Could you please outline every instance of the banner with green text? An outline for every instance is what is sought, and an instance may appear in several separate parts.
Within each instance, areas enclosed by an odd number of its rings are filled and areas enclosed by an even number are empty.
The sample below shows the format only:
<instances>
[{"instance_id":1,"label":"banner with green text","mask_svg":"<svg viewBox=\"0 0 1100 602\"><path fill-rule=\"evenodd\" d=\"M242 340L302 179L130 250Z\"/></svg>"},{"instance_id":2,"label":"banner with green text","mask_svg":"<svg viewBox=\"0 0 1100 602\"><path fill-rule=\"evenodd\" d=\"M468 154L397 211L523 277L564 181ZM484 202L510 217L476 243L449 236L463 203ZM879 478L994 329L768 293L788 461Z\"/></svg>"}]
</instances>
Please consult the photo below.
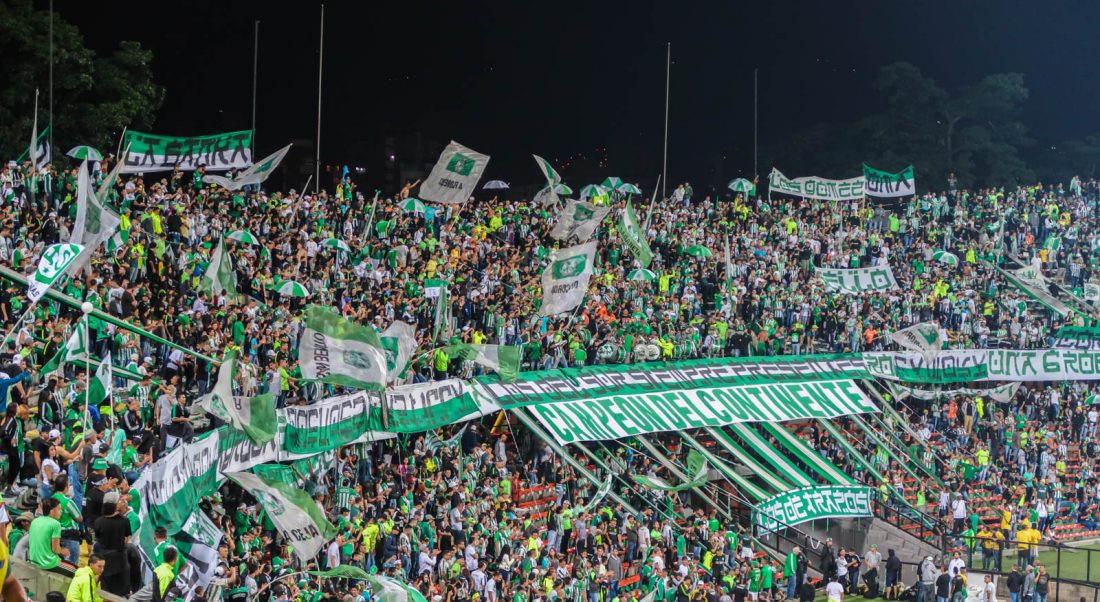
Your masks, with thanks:
<instances>
[{"instance_id":1,"label":"banner with green text","mask_svg":"<svg viewBox=\"0 0 1100 602\"><path fill-rule=\"evenodd\" d=\"M252 140L254 131L248 130L209 135L181 137L164 136L127 130L121 148L125 148L123 173L171 171L177 168L186 171L194 171L203 165L207 171L223 171L235 168L246 168L252 165Z\"/></svg>"},{"instance_id":2,"label":"banner with green text","mask_svg":"<svg viewBox=\"0 0 1100 602\"><path fill-rule=\"evenodd\" d=\"M887 198L894 198L915 195L915 184L914 169L911 165L896 174L875 169L864 164L863 169L866 195L870 197Z\"/></svg>"},{"instance_id":3,"label":"banner with green text","mask_svg":"<svg viewBox=\"0 0 1100 602\"><path fill-rule=\"evenodd\" d=\"M873 516L873 506L874 492L871 487L857 486L835 485L809 487L786 491L760 502L753 511L753 523L760 527L762 531L768 532L805 522L821 519L850 518L861 518Z\"/></svg>"},{"instance_id":4,"label":"banner with green text","mask_svg":"<svg viewBox=\"0 0 1100 602\"><path fill-rule=\"evenodd\" d=\"M864 197L865 180L862 176L843 180L831 180L814 176L791 178L787 178L777 169L773 168L769 176L769 199L772 192L808 198L835 201L843 201L857 199Z\"/></svg>"}]
</instances>

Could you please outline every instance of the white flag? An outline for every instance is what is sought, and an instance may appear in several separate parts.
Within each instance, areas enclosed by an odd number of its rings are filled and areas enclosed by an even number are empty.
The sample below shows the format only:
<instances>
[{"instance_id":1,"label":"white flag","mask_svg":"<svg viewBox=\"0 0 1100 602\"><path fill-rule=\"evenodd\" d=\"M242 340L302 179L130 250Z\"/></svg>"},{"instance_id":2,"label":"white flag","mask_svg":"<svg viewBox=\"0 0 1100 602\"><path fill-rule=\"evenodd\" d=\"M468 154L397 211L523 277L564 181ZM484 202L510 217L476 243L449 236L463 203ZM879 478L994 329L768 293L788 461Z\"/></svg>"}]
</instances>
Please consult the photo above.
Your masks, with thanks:
<instances>
[{"instance_id":1,"label":"white flag","mask_svg":"<svg viewBox=\"0 0 1100 602\"><path fill-rule=\"evenodd\" d=\"M431 172L421 185L419 194L421 199L448 204L460 204L468 201L489 161L490 157L467 148L456 142L452 141L444 150Z\"/></svg>"},{"instance_id":2,"label":"white flag","mask_svg":"<svg viewBox=\"0 0 1100 602\"><path fill-rule=\"evenodd\" d=\"M31 304L35 304L47 291L56 279L74 262L84 249L81 245L69 243L51 245L46 249L41 258L37 269L33 276L28 280L28 297Z\"/></svg>"},{"instance_id":3,"label":"white flag","mask_svg":"<svg viewBox=\"0 0 1100 602\"><path fill-rule=\"evenodd\" d=\"M93 378L89 384L88 395L89 403L89 407L99 407L105 402L110 403L110 399L113 392L113 370L111 354L109 353L101 360Z\"/></svg>"},{"instance_id":4,"label":"white flag","mask_svg":"<svg viewBox=\"0 0 1100 602\"><path fill-rule=\"evenodd\" d=\"M587 291L588 285L593 273L597 243L594 241L560 250L552 257L550 265L545 268L542 275L543 301L540 310L540 316L550 316L573 310L581 303Z\"/></svg>"},{"instance_id":5,"label":"white flag","mask_svg":"<svg viewBox=\"0 0 1100 602\"><path fill-rule=\"evenodd\" d=\"M319 553L325 542L335 536L335 529L324 516L318 506L310 496L301 489L293 489L288 485L277 481L269 480L247 472L231 472L224 475L235 482L260 502L279 532L290 544L303 564L311 560Z\"/></svg>"},{"instance_id":6,"label":"white flag","mask_svg":"<svg viewBox=\"0 0 1100 602\"><path fill-rule=\"evenodd\" d=\"M543 158L537 155L532 155L536 161L551 188L562 181L560 174L552 167L550 163Z\"/></svg>"},{"instance_id":7,"label":"white flag","mask_svg":"<svg viewBox=\"0 0 1100 602\"><path fill-rule=\"evenodd\" d=\"M207 175L203 177L203 182L217 185L230 190L238 190L248 185L263 183L277 167L293 144L286 146L239 173L235 179L217 175Z\"/></svg>"},{"instance_id":8,"label":"white flag","mask_svg":"<svg viewBox=\"0 0 1100 602\"><path fill-rule=\"evenodd\" d=\"M924 322L892 333L888 336L901 347L910 350L918 352L929 359L942 349L944 341L940 329L934 322Z\"/></svg>"},{"instance_id":9,"label":"white flag","mask_svg":"<svg viewBox=\"0 0 1100 602\"><path fill-rule=\"evenodd\" d=\"M404 321L400 320L394 322L384 331L379 336L386 361L388 380L393 381L398 379L410 360L417 347L416 334L416 328Z\"/></svg>"},{"instance_id":10,"label":"white flag","mask_svg":"<svg viewBox=\"0 0 1100 602\"><path fill-rule=\"evenodd\" d=\"M85 235L86 219L88 208L88 199L91 194L91 187L88 169L87 160L83 160L79 169L77 183L77 209L74 224L71 233L70 241L78 244L82 243Z\"/></svg>"},{"instance_id":11,"label":"white flag","mask_svg":"<svg viewBox=\"0 0 1100 602\"><path fill-rule=\"evenodd\" d=\"M575 236L582 242L587 241L598 226L610 211L610 207L599 207L590 203L574 200L569 200L566 206L558 216L558 220L550 234L555 240L568 240L571 236Z\"/></svg>"},{"instance_id":12,"label":"white flag","mask_svg":"<svg viewBox=\"0 0 1100 602\"><path fill-rule=\"evenodd\" d=\"M312 380L367 390L384 390L388 371L386 359L378 334L373 328L356 324L343 318L326 307L311 305L307 309L306 325L299 350L299 361L303 377L307 380Z\"/></svg>"}]
</instances>

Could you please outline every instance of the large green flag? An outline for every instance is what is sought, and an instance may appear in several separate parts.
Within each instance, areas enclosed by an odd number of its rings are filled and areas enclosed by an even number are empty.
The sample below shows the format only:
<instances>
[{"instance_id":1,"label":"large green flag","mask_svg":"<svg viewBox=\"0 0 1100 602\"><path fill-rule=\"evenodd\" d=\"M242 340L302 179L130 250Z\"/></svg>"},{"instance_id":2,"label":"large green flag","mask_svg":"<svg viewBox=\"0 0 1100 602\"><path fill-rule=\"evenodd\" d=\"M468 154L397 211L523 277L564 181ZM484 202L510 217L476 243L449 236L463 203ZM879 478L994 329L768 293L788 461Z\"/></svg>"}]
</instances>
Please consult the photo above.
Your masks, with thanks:
<instances>
[{"instance_id":1,"label":"large green flag","mask_svg":"<svg viewBox=\"0 0 1100 602\"><path fill-rule=\"evenodd\" d=\"M328 308L311 305L307 309L306 326L300 347L300 364L304 379L368 390L384 390L388 371L385 353L378 334L373 328L362 326L341 317Z\"/></svg>"},{"instance_id":2,"label":"large green flag","mask_svg":"<svg viewBox=\"0 0 1100 602\"><path fill-rule=\"evenodd\" d=\"M660 477L641 475L631 475L635 482L652 489L670 492L677 492L701 486L707 483L708 477L708 468L702 455L693 450L689 453L686 463L687 474L691 480L679 485L672 485Z\"/></svg>"},{"instance_id":3,"label":"large green flag","mask_svg":"<svg viewBox=\"0 0 1100 602\"><path fill-rule=\"evenodd\" d=\"M489 369L499 374L503 382L515 382L519 372L522 358L522 347L518 346L474 344L455 342L448 346L447 351L450 358L472 361Z\"/></svg>"},{"instance_id":4,"label":"large green flag","mask_svg":"<svg viewBox=\"0 0 1100 602\"><path fill-rule=\"evenodd\" d=\"M225 249L224 238L219 238L218 246L214 250L209 264L200 281L200 289L214 295L224 292L231 301L235 301L237 296L236 286L237 284L236 275L233 269L230 257Z\"/></svg>"},{"instance_id":5,"label":"large green flag","mask_svg":"<svg viewBox=\"0 0 1100 602\"><path fill-rule=\"evenodd\" d=\"M73 331L66 343L46 364L42 370L43 377L52 374L61 370L66 362L82 361L86 353L85 328L86 316L76 323Z\"/></svg>"},{"instance_id":6,"label":"large green flag","mask_svg":"<svg viewBox=\"0 0 1100 602\"><path fill-rule=\"evenodd\" d=\"M89 384L88 395L89 407L98 407L110 399L113 389L113 378L111 354L109 353L102 359L100 364Z\"/></svg>"},{"instance_id":7,"label":"large green flag","mask_svg":"<svg viewBox=\"0 0 1100 602\"><path fill-rule=\"evenodd\" d=\"M68 243L50 245L43 253L36 271L28 281L28 299L33 306L48 290L53 283L77 258L84 248L79 245Z\"/></svg>"},{"instance_id":8,"label":"large green flag","mask_svg":"<svg viewBox=\"0 0 1100 602\"><path fill-rule=\"evenodd\" d=\"M645 234L640 227L631 203L628 201L617 228L621 238L632 254L644 267L648 267L652 261L653 255L646 240Z\"/></svg>"},{"instance_id":9,"label":"large green flag","mask_svg":"<svg viewBox=\"0 0 1100 602\"><path fill-rule=\"evenodd\" d=\"M237 358L235 351L228 351L219 369L216 383L212 391L199 400L200 407L239 430L243 431L255 443L262 445L270 441L275 437L277 429L277 419L275 410L276 400L273 394L264 394L251 397L237 396L233 395L233 380L235 375Z\"/></svg>"},{"instance_id":10,"label":"large green flag","mask_svg":"<svg viewBox=\"0 0 1100 602\"><path fill-rule=\"evenodd\" d=\"M303 490L294 488L277 481L271 481L247 472L231 472L224 475L234 481L259 501L283 538L288 541L303 564L312 560L321 550L325 542L333 538L337 532L334 526L329 522L313 499Z\"/></svg>"},{"instance_id":11,"label":"large green flag","mask_svg":"<svg viewBox=\"0 0 1100 602\"><path fill-rule=\"evenodd\" d=\"M416 335L416 327L401 320L392 323L386 330L381 333L380 338L387 362L387 378L392 381L402 376L417 346Z\"/></svg>"}]
</instances>

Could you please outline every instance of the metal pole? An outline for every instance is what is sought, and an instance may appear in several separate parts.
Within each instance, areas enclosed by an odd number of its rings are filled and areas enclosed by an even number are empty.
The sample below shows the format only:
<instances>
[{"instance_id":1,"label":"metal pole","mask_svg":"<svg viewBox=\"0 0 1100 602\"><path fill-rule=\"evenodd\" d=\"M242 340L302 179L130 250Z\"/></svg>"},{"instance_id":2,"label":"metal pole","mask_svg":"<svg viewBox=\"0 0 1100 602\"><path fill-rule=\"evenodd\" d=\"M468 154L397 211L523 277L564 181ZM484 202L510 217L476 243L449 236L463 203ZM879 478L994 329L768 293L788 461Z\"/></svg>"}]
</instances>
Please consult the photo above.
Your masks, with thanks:
<instances>
[{"instance_id":1,"label":"metal pole","mask_svg":"<svg viewBox=\"0 0 1100 602\"><path fill-rule=\"evenodd\" d=\"M252 145L253 155L255 155L255 150L256 146L255 141L256 119L257 95L258 67L258 49L260 20L255 20L254 25L254 50L253 71L252 94Z\"/></svg>"},{"instance_id":2,"label":"metal pole","mask_svg":"<svg viewBox=\"0 0 1100 602\"><path fill-rule=\"evenodd\" d=\"M318 79L317 100L316 146L315 151L315 164L316 188L319 193L321 191L320 180L320 173L321 165L320 161L321 153L321 111L322 89L323 67L324 27L324 5L322 2L321 7L320 34Z\"/></svg>"},{"instance_id":3,"label":"metal pole","mask_svg":"<svg viewBox=\"0 0 1100 602\"><path fill-rule=\"evenodd\" d=\"M758 139L758 89L757 85L758 81L758 69L754 68L754 107L753 111L754 123L753 135L754 149L754 177L759 174L758 167L758 155L757 151Z\"/></svg>"},{"instance_id":4,"label":"metal pole","mask_svg":"<svg viewBox=\"0 0 1100 602\"><path fill-rule=\"evenodd\" d=\"M48 69L49 75L49 121L48 126L49 130L49 134L48 138L50 146L52 159L53 147L53 112L54 102L53 93L54 87L53 83L54 51L53 22L53 0L50 0L49 5L49 65ZM37 160L33 156L32 161Z\"/></svg>"},{"instance_id":5,"label":"metal pole","mask_svg":"<svg viewBox=\"0 0 1100 602\"><path fill-rule=\"evenodd\" d=\"M667 43L666 64L666 86L664 134L664 145L662 173L664 176L662 186L662 199L668 198L666 193L667 185L667 153L669 109L670 73L671 55L671 42Z\"/></svg>"}]
</instances>

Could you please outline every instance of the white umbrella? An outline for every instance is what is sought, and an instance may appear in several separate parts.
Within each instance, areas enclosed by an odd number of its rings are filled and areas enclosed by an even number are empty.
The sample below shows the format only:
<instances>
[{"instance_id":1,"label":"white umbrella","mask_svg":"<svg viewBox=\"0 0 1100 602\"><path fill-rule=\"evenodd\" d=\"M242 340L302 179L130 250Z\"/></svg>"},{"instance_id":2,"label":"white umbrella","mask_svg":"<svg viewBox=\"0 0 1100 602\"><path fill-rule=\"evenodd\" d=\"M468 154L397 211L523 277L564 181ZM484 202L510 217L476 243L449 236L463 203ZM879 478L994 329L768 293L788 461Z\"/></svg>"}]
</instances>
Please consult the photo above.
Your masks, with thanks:
<instances>
[{"instance_id":1,"label":"white umbrella","mask_svg":"<svg viewBox=\"0 0 1100 602\"><path fill-rule=\"evenodd\" d=\"M310 296L310 291L302 284L292 280L285 280L275 288L275 291L284 296L304 298Z\"/></svg>"},{"instance_id":2,"label":"white umbrella","mask_svg":"<svg viewBox=\"0 0 1100 602\"><path fill-rule=\"evenodd\" d=\"M501 180L491 180L484 185L482 189L489 190L500 190L509 189L509 185L505 182Z\"/></svg>"},{"instance_id":3,"label":"white umbrella","mask_svg":"<svg viewBox=\"0 0 1100 602\"><path fill-rule=\"evenodd\" d=\"M247 244L253 245L257 245L261 244L258 238L247 230L237 230L228 234L225 238Z\"/></svg>"},{"instance_id":4,"label":"white umbrella","mask_svg":"<svg viewBox=\"0 0 1100 602\"><path fill-rule=\"evenodd\" d=\"M636 281L652 281L657 278L657 274L650 270L642 268L631 271L627 276L627 280Z\"/></svg>"},{"instance_id":5,"label":"white umbrella","mask_svg":"<svg viewBox=\"0 0 1100 602\"><path fill-rule=\"evenodd\" d=\"M101 161L103 157L100 151L92 147L81 145L70 149L66 154L71 157L80 160L97 161Z\"/></svg>"}]
</instances>

